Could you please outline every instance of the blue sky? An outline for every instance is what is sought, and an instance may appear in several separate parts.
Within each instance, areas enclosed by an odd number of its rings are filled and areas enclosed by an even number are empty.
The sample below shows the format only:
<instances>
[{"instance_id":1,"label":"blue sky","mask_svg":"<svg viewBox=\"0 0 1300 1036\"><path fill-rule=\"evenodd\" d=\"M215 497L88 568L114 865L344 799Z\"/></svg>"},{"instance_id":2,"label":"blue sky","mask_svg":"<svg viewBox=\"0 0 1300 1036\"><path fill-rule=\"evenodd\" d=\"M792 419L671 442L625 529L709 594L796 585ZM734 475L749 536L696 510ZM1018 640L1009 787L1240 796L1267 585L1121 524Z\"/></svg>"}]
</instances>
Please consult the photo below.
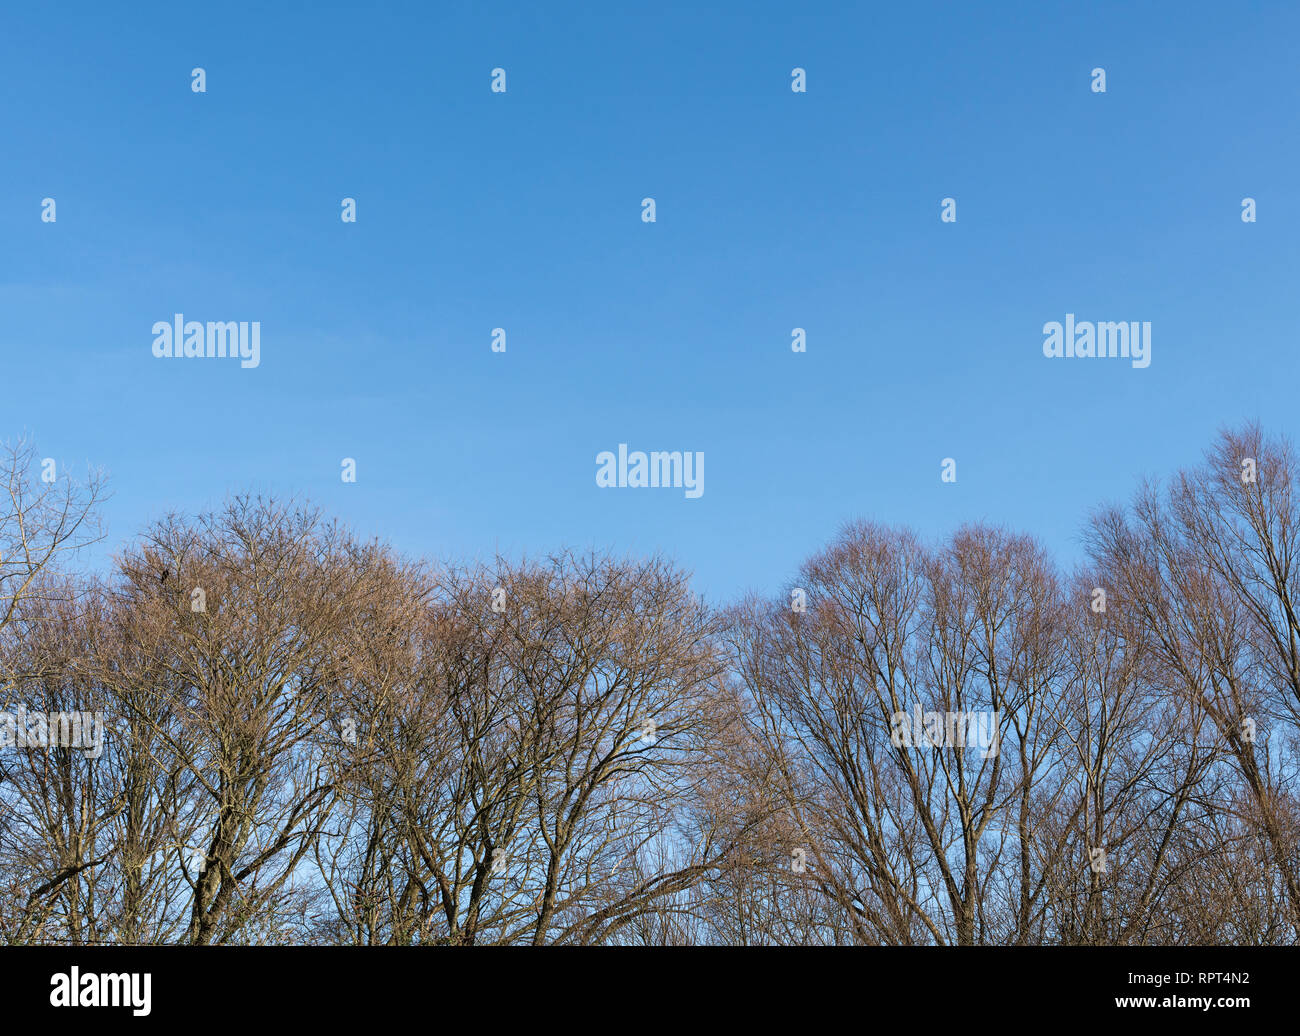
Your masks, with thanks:
<instances>
[{"instance_id":1,"label":"blue sky","mask_svg":"<svg viewBox=\"0 0 1300 1036\"><path fill-rule=\"evenodd\" d=\"M34 435L43 455L109 472L108 548L118 547L163 511L202 509L239 490L297 494L407 552L462 558L590 545L673 555L712 601L777 588L849 518L878 518L938 536L971 519L1003 523L1038 535L1067 562L1078 557L1081 522L1096 503L1129 497L1138 477L1194 462L1220 426L1251 418L1294 437L1299 145L1296 5L1128 4L801 4L308 4L6 5L0 15L0 335L9 387L0 436ZM189 319L261 321L261 366L153 357L151 325L179 311ZM1080 319L1152 322L1152 364L1044 358L1042 325L1070 312ZM595 454L618 447L705 453L705 492L597 488ZM939 221L941 198L957 199L957 223ZM942 458L957 459L957 484L940 483ZM791 353L791 328L807 329L808 352ZM1241 198L1257 199L1258 223L1241 222ZM340 221L341 198L357 199L357 223ZM357 459L357 483L340 481L341 458ZM790 91L792 68L807 69L807 94ZM492 328L507 329L507 353L490 352ZM1106 68L1107 93L1092 93L1090 70ZM507 93L490 92L492 68L506 69ZM42 198L56 199L57 223L40 221ZM193 67L206 69L207 93L190 91ZM640 220L645 196L656 198L657 223Z\"/></svg>"}]
</instances>

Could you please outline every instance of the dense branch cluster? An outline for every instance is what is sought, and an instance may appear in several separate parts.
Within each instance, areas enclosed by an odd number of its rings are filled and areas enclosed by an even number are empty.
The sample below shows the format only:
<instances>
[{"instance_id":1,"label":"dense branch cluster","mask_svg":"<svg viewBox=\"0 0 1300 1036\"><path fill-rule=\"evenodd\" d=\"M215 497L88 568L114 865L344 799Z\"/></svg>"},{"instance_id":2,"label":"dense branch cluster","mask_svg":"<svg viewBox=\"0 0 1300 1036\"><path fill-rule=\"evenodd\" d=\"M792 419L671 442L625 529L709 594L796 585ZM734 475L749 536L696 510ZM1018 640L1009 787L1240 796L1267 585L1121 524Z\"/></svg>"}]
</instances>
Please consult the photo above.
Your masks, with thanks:
<instances>
[{"instance_id":1,"label":"dense branch cluster","mask_svg":"<svg viewBox=\"0 0 1300 1036\"><path fill-rule=\"evenodd\" d=\"M0 654L5 715L96 715L104 722L99 750L59 742L54 719L42 744L16 744L13 720L0 747L0 941L19 943L602 944L1293 944L1300 935L1300 613L1300 516L1291 447L1251 427L1224 434L1199 466L1090 517L1083 534L1087 561L1067 573L1028 535L967 525L939 545L869 522L848 526L775 597L710 608L670 562L569 551L545 558L464 565L419 561L357 538L303 505L243 497L198 518L165 517L120 556L107 577L78 574L75 550L93 536L99 482L41 481L30 444L5 456L9 503L0 519Z\"/></svg>"}]
</instances>

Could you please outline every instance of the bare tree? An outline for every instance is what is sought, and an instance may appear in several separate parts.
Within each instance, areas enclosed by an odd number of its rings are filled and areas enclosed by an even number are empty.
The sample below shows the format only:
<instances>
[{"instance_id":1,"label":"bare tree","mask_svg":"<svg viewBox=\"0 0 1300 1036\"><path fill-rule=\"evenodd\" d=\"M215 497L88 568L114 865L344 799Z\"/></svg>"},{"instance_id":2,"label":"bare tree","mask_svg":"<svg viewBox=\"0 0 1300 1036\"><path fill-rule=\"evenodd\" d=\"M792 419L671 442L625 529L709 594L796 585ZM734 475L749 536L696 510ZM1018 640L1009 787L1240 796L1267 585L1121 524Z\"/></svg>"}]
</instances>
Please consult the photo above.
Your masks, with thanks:
<instances>
[{"instance_id":1,"label":"bare tree","mask_svg":"<svg viewBox=\"0 0 1300 1036\"><path fill-rule=\"evenodd\" d=\"M1185 707L1203 712L1234 761L1247 796L1218 803L1258 829L1268 844L1277 883L1289 906L1292 931L1300 936L1300 859L1296 850L1300 821L1295 794L1295 738L1300 721L1300 630L1296 609L1298 522L1294 462L1288 445L1267 441L1256 427L1224 434L1199 469L1180 473L1166 491L1151 483L1141 490L1129 514L1115 507L1098 513L1093 524L1092 553L1109 581L1119 589L1144 624L1162 688Z\"/></svg>"},{"instance_id":2,"label":"bare tree","mask_svg":"<svg viewBox=\"0 0 1300 1036\"><path fill-rule=\"evenodd\" d=\"M7 675L6 708L39 712L45 740L0 746L0 934L13 942L694 945L1294 943L1300 934L1300 623L1296 608L1300 527L1291 447L1250 427L1223 435L1200 466L1094 515L1086 530L1087 566L1064 576L1033 538L976 524L929 544L907 530L857 522L805 563L783 595L711 610L670 562L573 551L489 564L428 564L355 537L304 505L241 497L197 518L162 518L99 579L75 575L63 561L94 535L99 482L36 481L51 469L24 443L7 451L10 514L0 522L0 662ZM66 716L103 718L102 743L69 741Z\"/></svg>"}]
</instances>

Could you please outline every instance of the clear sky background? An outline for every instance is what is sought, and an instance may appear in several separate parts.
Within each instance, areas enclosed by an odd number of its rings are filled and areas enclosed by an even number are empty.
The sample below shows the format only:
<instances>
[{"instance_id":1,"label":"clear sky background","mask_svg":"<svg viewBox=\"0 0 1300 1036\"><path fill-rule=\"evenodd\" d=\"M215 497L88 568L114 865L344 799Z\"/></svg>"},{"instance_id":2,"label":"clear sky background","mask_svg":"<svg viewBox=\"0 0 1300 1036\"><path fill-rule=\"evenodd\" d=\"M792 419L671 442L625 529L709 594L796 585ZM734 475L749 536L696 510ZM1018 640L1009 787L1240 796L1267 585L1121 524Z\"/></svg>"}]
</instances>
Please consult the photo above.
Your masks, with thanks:
<instances>
[{"instance_id":1,"label":"clear sky background","mask_svg":"<svg viewBox=\"0 0 1300 1036\"><path fill-rule=\"evenodd\" d=\"M464 558L592 545L675 556L711 601L778 587L849 518L875 518L939 536L972 519L1036 533L1067 563L1079 557L1081 524L1093 505L1130 496L1138 478L1194 462L1221 426L1250 418L1295 437L1300 204L1300 7L1291 3L800 4L746 3L6 4L0 10L0 344L7 387L0 437L28 433L60 463L101 465L112 478L105 557L164 511L208 508L236 490L297 494L406 552ZM261 367L245 371L233 360L156 360L151 325L179 311L189 319L261 321ZM706 493L597 488L595 455L623 442L632 449L703 451ZM1070 312L1081 319L1151 321L1152 361L1044 359L1042 325ZM957 459L958 483L940 483L942 458ZM791 353L791 328L807 329L807 354ZM340 482L341 458L357 459L357 483ZM940 222L941 198L956 198L958 222ZM344 196L357 199L357 224L339 220ZM794 67L807 69L807 94L790 92ZM496 66L507 69L507 94L489 91ZM644 196L657 199L657 223L640 221ZM57 224L39 220L45 196L57 200ZM190 91L193 67L206 68L207 93ZM507 353L489 350L496 326L507 329ZM1258 223L1240 220L1246 196L1257 199ZM1106 68L1107 93L1090 91L1095 66Z\"/></svg>"}]
</instances>

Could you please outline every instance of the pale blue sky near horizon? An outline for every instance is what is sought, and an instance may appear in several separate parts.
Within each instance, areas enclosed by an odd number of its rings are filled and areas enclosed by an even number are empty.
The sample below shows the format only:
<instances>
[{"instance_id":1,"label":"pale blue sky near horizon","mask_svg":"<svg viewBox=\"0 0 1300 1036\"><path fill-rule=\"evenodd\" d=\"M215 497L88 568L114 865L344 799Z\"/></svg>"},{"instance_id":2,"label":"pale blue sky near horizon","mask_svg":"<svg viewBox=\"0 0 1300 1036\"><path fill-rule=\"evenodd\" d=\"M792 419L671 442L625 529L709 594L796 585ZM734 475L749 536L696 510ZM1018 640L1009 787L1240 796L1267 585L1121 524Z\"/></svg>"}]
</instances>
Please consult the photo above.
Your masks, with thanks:
<instances>
[{"instance_id":1,"label":"pale blue sky near horizon","mask_svg":"<svg viewBox=\"0 0 1300 1036\"><path fill-rule=\"evenodd\" d=\"M1069 564L1089 509L1196 460L1220 427L1258 418L1270 431L1296 437L1294 334L1300 205L1297 198L1300 7L1284 4L1005 3L988 10L944 4L138 4L130 8L13 2L0 11L0 341L11 383L0 439L26 433L60 463L101 465L111 477L106 553L167 511L196 512L242 490L300 496L407 553L461 559L589 546L674 556L711 601L776 590L849 519L872 518L938 537L971 520L1032 532ZM180 312L188 319L261 321L261 365L154 358L152 324ZM1045 359L1042 326L1069 313L1081 320L1151 321L1152 361ZM595 456L618 448L703 451L706 492L597 488ZM942 458L957 459L958 483L940 483ZM358 482L340 482L341 458L357 459ZM807 329L807 353L790 352L791 328ZM807 69L807 94L790 92L792 68ZM1258 223L1241 222L1241 198L1256 198ZM939 221L942 198L957 199L957 223ZM490 352L492 328L508 331L507 353ZM490 92L492 68L506 68L507 93ZM342 198L356 198L358 222L340 221ZM56 199L57 223L40 222L42 198ZM644 196L656 198L657 223L640 221ZM207 93L189 89L194 66L206 69ZM1089 89L1095 66L1106 68L1107 93Z\"/></svg>"}]
</instances>

